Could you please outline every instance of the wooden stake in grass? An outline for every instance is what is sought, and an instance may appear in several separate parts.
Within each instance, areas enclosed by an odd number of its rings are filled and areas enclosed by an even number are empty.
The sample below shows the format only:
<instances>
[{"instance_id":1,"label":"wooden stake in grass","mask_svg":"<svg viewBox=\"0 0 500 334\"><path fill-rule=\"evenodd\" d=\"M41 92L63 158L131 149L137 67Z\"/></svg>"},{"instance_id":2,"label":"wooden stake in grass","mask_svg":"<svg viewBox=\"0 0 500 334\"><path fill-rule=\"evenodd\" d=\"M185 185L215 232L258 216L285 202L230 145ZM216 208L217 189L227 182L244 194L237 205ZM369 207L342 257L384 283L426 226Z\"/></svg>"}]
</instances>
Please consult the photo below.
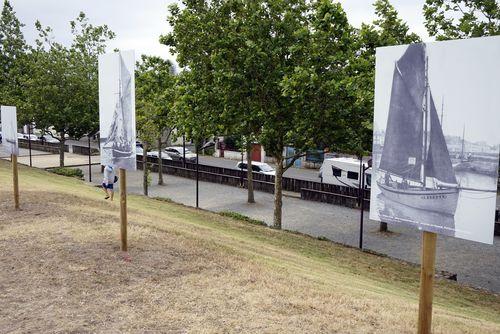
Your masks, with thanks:
<instances>
[{"instance_id":1,"label":"wooden stake in grass","mask_svg":"<svg viewBox=\"0 0 500 334\"><path fill-rule=\"evenodd\" d=\"M120 189L120 212L121 234L121 251L128 251L127 242L127 207L126 184L126 170L121 168L119 169Z\"/></svg>"},{"instance_id":2,"label":"wooden stake in grass","mask_svg":"<svg viewBox=\"0 0 500 334\"><path fill-rule=\"evenodd\" d=\"M19 199L19 195L18 174L18 170L17 155L13 154L11 154L12 169L13 179L14 200L15 204L15 209L18 210L20 209Z\"/></svg>"},{"instance_id":3,"label":"wooden stake in grass","mask_svg":"<svg viewBox=\"0 0 500 334\"><path fill-rule=\"evenodd\" d=\"M418 334L431 334L432 311L433 291L433 284L435 268L436 240L438 236L434 233L424 231L422 235L422 250L421 267L420 286L419 307L418 330Z\"/></svg>"}]
</instances>

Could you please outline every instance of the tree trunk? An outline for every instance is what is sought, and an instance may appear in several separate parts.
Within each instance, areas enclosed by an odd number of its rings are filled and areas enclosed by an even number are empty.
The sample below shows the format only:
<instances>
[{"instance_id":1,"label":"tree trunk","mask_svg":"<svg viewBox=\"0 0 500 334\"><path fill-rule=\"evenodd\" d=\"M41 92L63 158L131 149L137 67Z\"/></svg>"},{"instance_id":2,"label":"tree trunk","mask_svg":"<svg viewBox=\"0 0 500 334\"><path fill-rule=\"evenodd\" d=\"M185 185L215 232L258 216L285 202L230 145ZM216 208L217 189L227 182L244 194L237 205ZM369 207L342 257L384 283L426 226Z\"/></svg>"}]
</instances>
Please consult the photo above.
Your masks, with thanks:
<instances>
[{"instance_id":1,"label":"tree trunk","mask_svg":"<svg viewBox=\"0 0 500 334\"><path fill-rule=\"evenodd\" d=\"M161 135L158 139L158 185L163 185L164 183L163 179L163 175L162 154L162 145Z\"/></svg>"},{"instance_id":2,"label":"tree trunk","mask_svg":"<svg viewBox=\"0 0 500 334\"><path fill-rule=\"evenodd\" d=\"M148 144L146 143L144 143L143 152L143 192L145 196L148 196L148 167L147 158Z\"/></svg>"},{"instance_id":3,"label":"tree trunk","mask_svg":"<svg viewBox=\"0 0 500 334\"><path fill-rule=\"evenodd\" d=\"M283 166L283 156L281 155L276 157L276 169L275 183L274 192L274 216L273 223L275 228L281 229L282 225L282 179L284 167Z\"/></svg>"},{"instance_id":4,"label":"tree trunk","mask_svg":"<svg viewBox=\"0 0 500 334\"><path fill-rule=\"evenodd\" d=\"M383 222L380 222L380 229L379 227L380 232L388 232L388 227L387 223Z\"/></svg>"},{"instance_id":5,"label":"tree trunk","mask_svg":"<svg viewBox=\"0 0 500 334\"><path fill-rule=\"evenodd\" d=\"M59 163L60 167L64 167L64 161L65 147L65 143L64 134L61 134L61 139L59 143Z\"/></svg>"},{"instance_id":6,"label":"tree trunk","mask_svg":"<svg viewBox=\"0 0 500 334\"><path fill-rule=\"evenodd\" d=\"M249 143L246 148L247 162L247 202L250 203L255 203L254 195L253 180L252 159L252 145L253 144Z\"/></svg>"}]
</instances>

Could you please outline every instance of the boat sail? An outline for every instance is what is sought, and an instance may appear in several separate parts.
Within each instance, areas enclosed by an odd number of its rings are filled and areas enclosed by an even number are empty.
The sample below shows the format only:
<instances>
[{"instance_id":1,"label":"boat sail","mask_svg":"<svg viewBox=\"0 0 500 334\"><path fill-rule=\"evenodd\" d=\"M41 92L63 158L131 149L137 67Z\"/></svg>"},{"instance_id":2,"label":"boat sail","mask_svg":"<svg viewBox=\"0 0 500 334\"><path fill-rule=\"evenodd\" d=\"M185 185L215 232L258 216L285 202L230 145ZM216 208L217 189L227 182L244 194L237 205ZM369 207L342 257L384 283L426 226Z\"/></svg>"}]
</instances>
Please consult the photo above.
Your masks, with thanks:
<instances>
[{"instance_id":1,"label":"boat sail","mask_svg":"<svg viewBox=\"0 0 500 334\"><path fill-rule=\"evenodd\" d=\"M429 85L428 76L428 62L425 44L414 44L409 46L404 54L395 64L388 119L383 150L380 162L379 169L383 176L377 180L377 184L385 197L393 201L414 208L450 215L454 215L458 201L459 189L440 122Z\"/></svg>"},{"instance_id":2,"label":"boat sail","mask_svg":"<svg viewBox=\"0 0 500 334\"><path fill-rule=\"evenodd\" d=\"M128 130L128 125L130 124L132 112L131 109L131 76L125 65L121 54L118 54L119 70L119 81L116 102L113 116L108 136L104 142L103 149L111 153L114 163L116 158L127 158L133 156L133 148L132 137Z\"/></svg>"}]
</instances>

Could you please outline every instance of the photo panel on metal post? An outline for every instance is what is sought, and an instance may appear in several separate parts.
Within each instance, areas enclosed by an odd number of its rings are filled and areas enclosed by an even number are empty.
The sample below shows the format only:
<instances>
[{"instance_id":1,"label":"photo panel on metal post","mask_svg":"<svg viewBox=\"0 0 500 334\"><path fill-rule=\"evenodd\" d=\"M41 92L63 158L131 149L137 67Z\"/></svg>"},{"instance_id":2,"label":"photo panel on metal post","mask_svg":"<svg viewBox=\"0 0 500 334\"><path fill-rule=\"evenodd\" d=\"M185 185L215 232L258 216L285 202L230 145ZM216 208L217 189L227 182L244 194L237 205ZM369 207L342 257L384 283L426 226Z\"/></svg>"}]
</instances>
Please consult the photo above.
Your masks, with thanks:
<instances>
[{"instance_id":1,"label":"photo panel on metal post","mask_svg":"<svg viewBox=\"0 0 500 334\"><path fill-rule=\"evenodd\" d=\"M498 178L500 139L500 93L498 89L500 74L500 36L416 44L377 48L376 59L372 186L371 192L370 219L395 224L413 226L421 230L491 244L493 240Z\"/></svg>"},{"instance_id":2,"label":"photo panel on metal post","mask_svg":"<svg viewBox=\"0 0 500 334\"><path fill-rule=\"evenodd\" d=\"M136 170L136 139L135 116L135 81L134 77L135 65L135 56L133 51L123 51L99 56L99 104L101 165L111 165L116 168L120 168L128 170Z\"/></svg>"},{"instance_id":3,"label":"photo panel on metal post","mask_svg":"<svg viewBox=\"0 0 500 334\"><path fill-rule=\"evenodd\" d=\"M16 107L12 106L1 106L0 118L2 134L2 145L7 148L7 153L18 156L19 152L17 132L17 120Z\"/></svg>"}]
</instances>

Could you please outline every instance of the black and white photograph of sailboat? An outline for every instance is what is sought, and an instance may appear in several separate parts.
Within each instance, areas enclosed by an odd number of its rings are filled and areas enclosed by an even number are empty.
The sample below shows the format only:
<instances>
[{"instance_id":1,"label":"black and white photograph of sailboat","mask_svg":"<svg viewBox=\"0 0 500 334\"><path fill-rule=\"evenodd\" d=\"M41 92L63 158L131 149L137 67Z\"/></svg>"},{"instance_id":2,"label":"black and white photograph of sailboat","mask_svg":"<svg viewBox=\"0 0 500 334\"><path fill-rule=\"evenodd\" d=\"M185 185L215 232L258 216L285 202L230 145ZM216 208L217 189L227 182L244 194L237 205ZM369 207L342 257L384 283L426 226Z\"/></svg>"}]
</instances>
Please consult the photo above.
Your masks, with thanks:
<instances>
[{"instance_id":1,"label":"black and white photograph of sailboat","mask_svg":"<svg viewBox=\"0 0 500 334\"><path fill-rule=\"evenodd\" d=\"M19 152L17 132L17 118L16 107L12 106L1 106L0 117L1 126L2 134L2 145L6 147L8 154L12 154L18 156Z\"/></svg>"},{"instance_id":2,"label":"black and white photograph of sailboat","mask_svg":"<svg viewBox=\"0 0 500 334\"><path fill-rule=\"evenodd\" d=\"M370 219L408 226L414 226L422 230L484 242L492 243L495 205L500 137L490 123L500 124L500 101L491 87L495 73L500 74L499 58L493 58L500 55L500 39L468 42L464 41L442 42L384 48L377 50L377 66L373 161L373 184L371 198ZM465 133L466 124L471 137L466 146ZM439 103L440 110L435 106ZM490 53L484 54L487 49Z\"/></svg>"},{"instance_id":3,"label":"black and white photograph of sailboat","mask_svg":"<svg viewBox=\"0 0 500 334\"><path fill-rule=\"evenodd\" d=\"M110 164L117 167L131 170L135 169L136 160L135 151L135 127L133 87L133 71L131 72L128 67L121 52L103 56L100 61L100 72L103 76L100 80L101 151L101 164L106 165ZM106 78L112 78L112 81L105 81Z\"/></svg>"},{"instance_id":4,"label":"black and white photograph of sailboat","mask_svg":"<svg viewBox=\"0 0 500 334\"><path fill-rule=\"evenodd\" d=\"M454 215L457 206L458 196L458 186L429 85L428 78L427 58L425 50L425 44L415 44L409 46L404 54L395 65L389 115L386 131L386 137L379 168L383 177L376 180L385 197L411 207L441 213L447 215Z\"/></svg>"}]
</instances>

